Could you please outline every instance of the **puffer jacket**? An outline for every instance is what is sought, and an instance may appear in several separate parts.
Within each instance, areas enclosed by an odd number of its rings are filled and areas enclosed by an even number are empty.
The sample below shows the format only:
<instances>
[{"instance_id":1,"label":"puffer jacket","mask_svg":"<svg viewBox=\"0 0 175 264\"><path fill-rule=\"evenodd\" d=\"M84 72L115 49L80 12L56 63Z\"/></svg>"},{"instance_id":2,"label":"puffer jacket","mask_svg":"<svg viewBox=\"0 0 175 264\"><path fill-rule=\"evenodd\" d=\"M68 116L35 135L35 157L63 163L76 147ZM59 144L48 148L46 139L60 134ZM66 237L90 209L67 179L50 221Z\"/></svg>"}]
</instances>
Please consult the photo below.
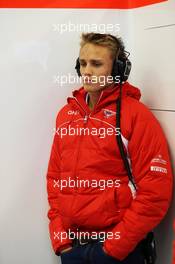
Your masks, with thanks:
<instances>
[{"instance_id":1,"label":"puffer jacket","mask_svg":"<svg viewBox=\"0 0 175 264\"><path fill-rule=\"evenodd\" d=\"M172 264L175 264L175 219L174 217L173 225L174 237L173 242L172 255Z\"/></svg>"},{"instance_id":2,"label":"puffer jacket","mask_svg":"<svg viewBox=\"0 0 175 264\"><path fill-rule=\"evenodd\" d=\"M60 239L60 234L71 230L75 232L110 232L120 235L119 239L114 238L105 240L104 246L108 254L122 261L147 234L151 230L157 225L165 215L170 204L172 193L172 174L167 143L163 132L157 120L144 104L139 101L141 95L139 89L126 82L122 87L121 128L121 134L126 153L132 169L132 173L137 187L137 192L135 193L132 185L129 181L119 150L116 139L116 100L119 95L119 85L112 85L102 91L94 109L90 110L86 102L88 94L83 87L73 92L73 97L68 97L66 105L58 112L54 138L49 161L47 175L47 185L48 199L50 207L48 212L50 237L54 251L59 255L59 251L72 242L70 238ZM91 184L95 181L99 183L103 180L110 180L113 184L104 188ZM65 186L71 178L74 182L67 187L61 188L61 181ZM89 186L80 186L80 180L87 180ZM80 127L84 132L80 134Z\"/></svg>"}]
</instances>

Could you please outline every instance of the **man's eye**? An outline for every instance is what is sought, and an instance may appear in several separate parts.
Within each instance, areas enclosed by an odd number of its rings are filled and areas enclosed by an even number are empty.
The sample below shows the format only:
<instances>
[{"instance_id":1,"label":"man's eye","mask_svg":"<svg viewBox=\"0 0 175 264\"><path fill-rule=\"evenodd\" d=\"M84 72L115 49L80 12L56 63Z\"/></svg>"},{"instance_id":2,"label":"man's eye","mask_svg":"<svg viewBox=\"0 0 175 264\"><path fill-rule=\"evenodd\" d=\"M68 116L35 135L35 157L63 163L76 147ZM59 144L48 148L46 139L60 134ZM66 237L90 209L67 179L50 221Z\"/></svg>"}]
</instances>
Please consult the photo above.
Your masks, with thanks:
<instances>
[{"instance_id":1,"label":"man's eye","mask_svg":"<svg viewBox=\"0 0 175 264\"><path fill-rule=\"evenodd\" d=\"M86 63L80 62L80 66L85 67L86 65Z\"/></svg>"},{"instance_id":2,"label":"man's eye","mask_svg":"<svg viewBox=\"0 0 175 264\"><path fill-rule=\"evenodd\" d=\"M96 67L100 67L102 64L98 62L92 62L92 64L91 65ZM87 64L84 62L80 62L80 66L83 67L85 67Z\"/></svg>"},{"instance_id":3,"label":"man's eye","mask_svg":"<svg viewBox=\"0 0 175 264\"><path fill-rule=\"evenodd\" d=\"M97 67L101 66L103 64L94 62L93 65Z\"/></svg>"}]
</instances>

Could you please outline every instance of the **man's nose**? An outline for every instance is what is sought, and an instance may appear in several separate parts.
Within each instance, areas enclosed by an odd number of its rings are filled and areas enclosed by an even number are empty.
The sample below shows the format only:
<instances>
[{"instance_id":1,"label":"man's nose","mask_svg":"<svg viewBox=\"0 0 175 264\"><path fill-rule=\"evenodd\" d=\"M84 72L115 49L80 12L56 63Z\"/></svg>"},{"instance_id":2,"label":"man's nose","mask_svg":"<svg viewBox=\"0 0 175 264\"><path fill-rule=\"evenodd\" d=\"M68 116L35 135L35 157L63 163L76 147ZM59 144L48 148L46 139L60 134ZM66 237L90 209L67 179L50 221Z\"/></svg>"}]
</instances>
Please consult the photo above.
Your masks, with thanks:
<instances>
[{"instance_id":1,"label":"man's nose","mask_svg":"<svg viewBox=\"0 0 175 264\"><path fill-rule=\"evenodd\" d=\"M90 64L88 62L84 69L83 74L86 75L92 75L92 68Z\"/></svg>"}]
</instances>

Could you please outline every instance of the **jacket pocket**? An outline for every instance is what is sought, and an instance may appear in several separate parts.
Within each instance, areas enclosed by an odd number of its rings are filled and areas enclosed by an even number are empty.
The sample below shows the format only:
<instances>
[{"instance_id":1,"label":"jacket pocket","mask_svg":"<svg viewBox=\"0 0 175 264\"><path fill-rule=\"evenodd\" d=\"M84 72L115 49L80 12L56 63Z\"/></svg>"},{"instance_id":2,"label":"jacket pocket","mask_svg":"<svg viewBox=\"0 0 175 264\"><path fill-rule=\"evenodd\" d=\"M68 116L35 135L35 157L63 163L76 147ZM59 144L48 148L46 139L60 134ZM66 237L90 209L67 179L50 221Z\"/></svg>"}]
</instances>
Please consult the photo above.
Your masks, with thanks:
<instances>
[{"instance_id":1,"label":"jacket pocket","mask_svg":"<svg viewBox=\"0 0 175 264\"><path fill-rule=\"evenodd\" d=\"M107 208L108 211L114 213L118 214L125 209L129 207L132 201L132 195L131 190L128 185L124 184L123 184L119 186L121 187L115 188L117 187L108 188L106 192L106 196Z\"/></svg>"},{"instance_id":2,"label":"jacket pocket","mask_svg":"<svg viewBox=\"0 0 175 264\"><path fill-rule=\"evenodd\" d=\"M117 194L117 189L119 188L114 187L110 187L106 189L106 208L108 212L111 212L115 214L118 214L120 211L118 207Z\"/></svg>"}]
</instances>

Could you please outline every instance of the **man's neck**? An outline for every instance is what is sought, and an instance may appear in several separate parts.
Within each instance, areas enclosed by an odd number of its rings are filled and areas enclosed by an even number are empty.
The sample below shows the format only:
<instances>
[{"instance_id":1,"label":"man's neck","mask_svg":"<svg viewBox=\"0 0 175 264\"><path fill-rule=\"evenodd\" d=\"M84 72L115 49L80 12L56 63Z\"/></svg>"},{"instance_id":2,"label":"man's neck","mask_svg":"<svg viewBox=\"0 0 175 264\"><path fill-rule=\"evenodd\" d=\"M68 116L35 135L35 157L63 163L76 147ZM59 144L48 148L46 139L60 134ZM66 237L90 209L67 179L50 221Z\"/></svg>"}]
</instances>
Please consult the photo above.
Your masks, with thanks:
<instances>
[{"instance_id":1,"label":"man's neck","mask_svg":"<svg viewBox=\"0 0 175 264\"><path fill-rule=\"evenodd\" d=\"M99 99L101 92L101 91L97 93L88 93L89 95L88 105L91 110L93 110L95 106Z\"/></svg>"},{"instance_id":2,"label":"man's neck","mask_svg":"<svg viewBox=\"0 0 175 264\"><path fill-rule=\"evenodd\" d=\"M96 92L88 92L89 96L88 101L88 105L91 110L93 110L95 106L98 101L102 91L103 90ZM112 89L115 85L115 83L113 83L113 84L106 87L105 89Z\"/></svg>"}]
</instances>

